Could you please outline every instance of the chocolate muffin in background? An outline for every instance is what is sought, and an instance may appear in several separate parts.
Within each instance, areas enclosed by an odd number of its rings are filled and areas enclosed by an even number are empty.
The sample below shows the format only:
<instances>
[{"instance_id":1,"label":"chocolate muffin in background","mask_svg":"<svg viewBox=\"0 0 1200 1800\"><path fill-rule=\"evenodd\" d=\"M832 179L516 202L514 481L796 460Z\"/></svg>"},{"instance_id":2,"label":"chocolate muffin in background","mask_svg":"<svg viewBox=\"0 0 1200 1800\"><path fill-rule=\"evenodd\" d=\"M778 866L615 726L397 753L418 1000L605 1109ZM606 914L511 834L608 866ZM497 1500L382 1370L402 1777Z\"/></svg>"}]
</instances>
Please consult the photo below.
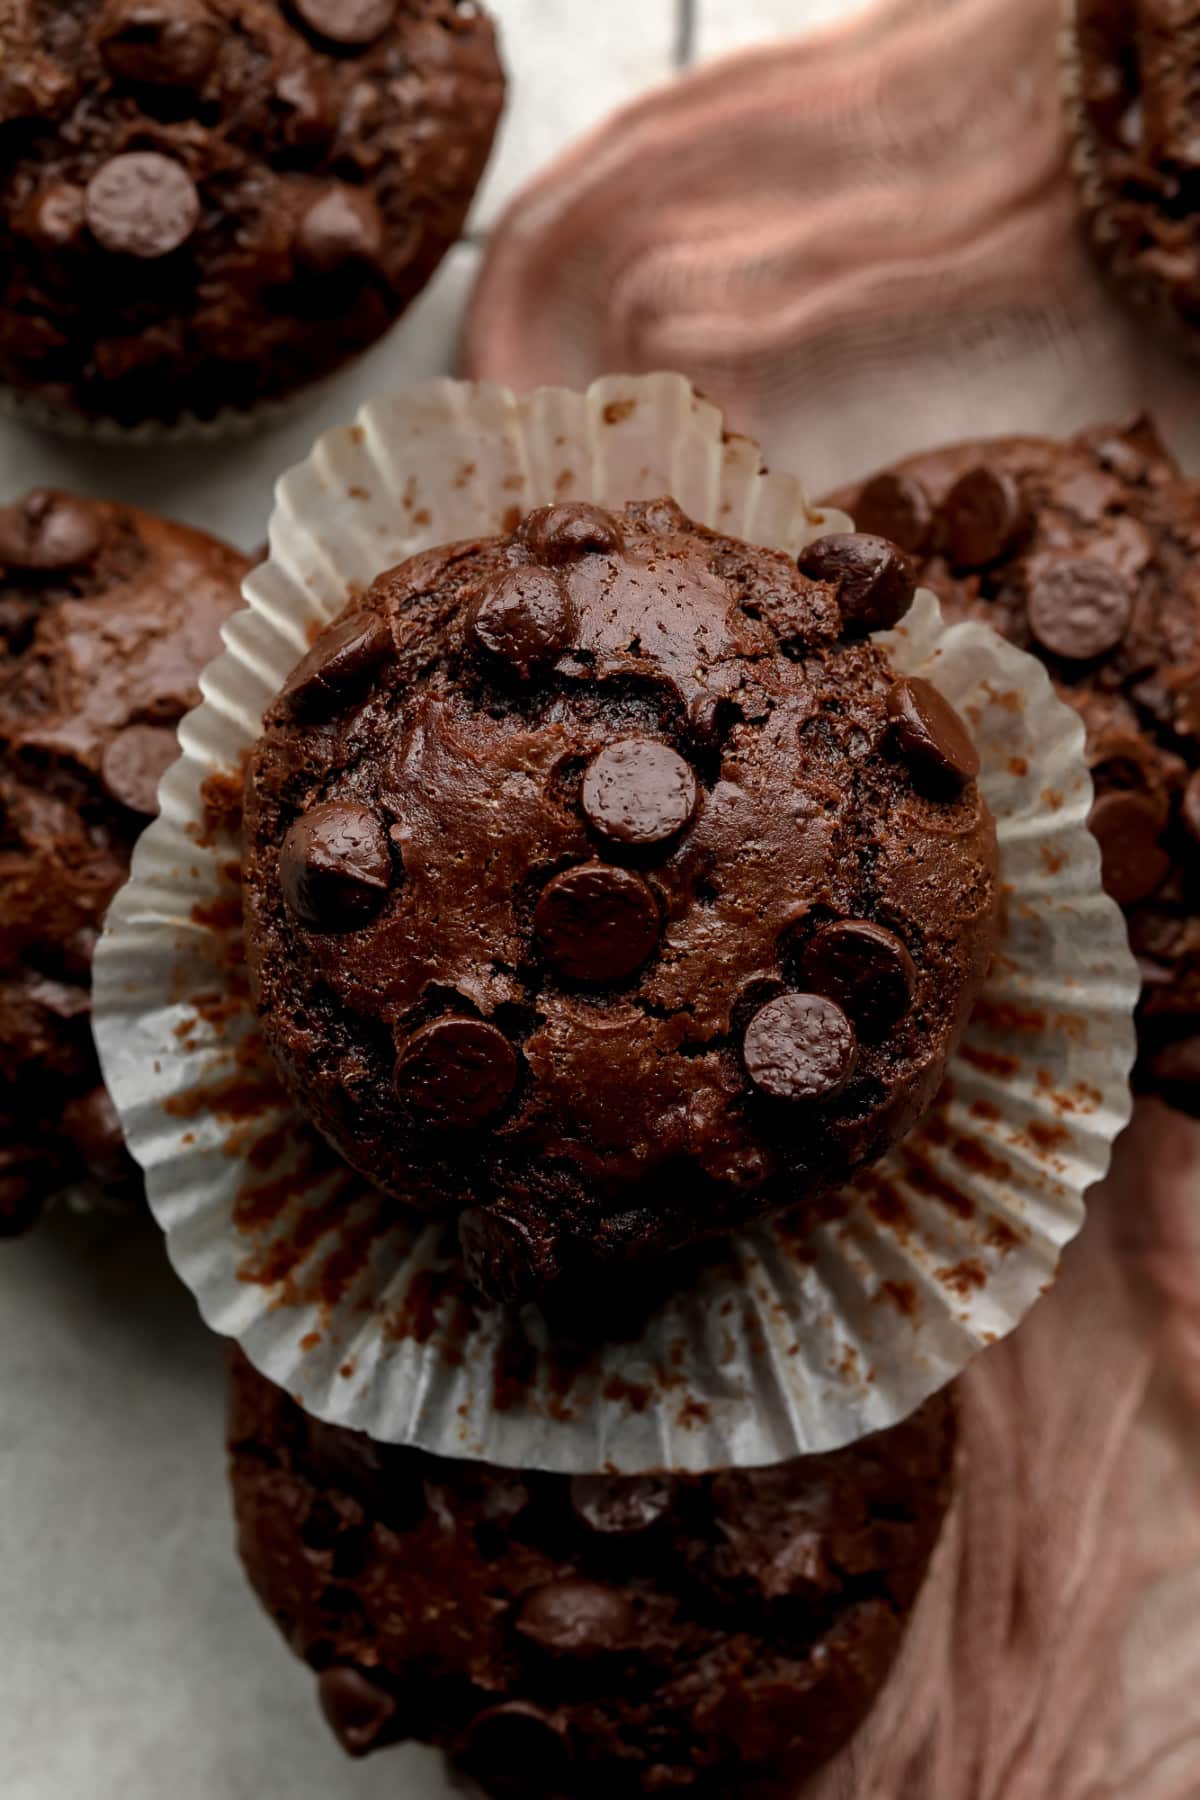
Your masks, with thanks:
<instances>
[{"instance_id":1,"label":"chocolate muffin in background","mask_svg":"<svg viewBox=\"0 0 1200 1800\"><path fill-rule=\"evenodd\" d=\"M0 9L0 383L78 421L109 420L127 426L254 409L322 377L382 335L426 284L461 228L488 155L502 105L503 79L491 23L470 0L57 0L15 0Z\"/></svg>"},{"instance_id":2,"label":"chocolate muffin in background","mask_svg":"<svg viewBox=\"0 0 1200 1800\"><path fill-rule=\"evenodd\" d=\"M1143 976L1137 1081L1200 1113L1200 483L1184 480L1147 420L1126 427L1100 427L1068 441L1012 437L958 445L910 458L833 498L866 530L891 530L915 560L921 581L937 591L948 617L981 619L1042 659L1061 694L1082 714L1096 793L1091 825L1100 844L1105 888L1123 907Z\"/></svg>"},{"instance_id":3,"label":"chocolate muffin in background","mask_svg":"<svg viewBox=\"0 0 1200 1800\"><path fill-rule=\"evenodd\" d=\"M796 562L700 528L666 499L612 513L577 503L532 512L512 535L433 550L382 576L314 644L271 709L248 777L245 858L248 957L266 1038L301 1107L352 1165L404 1203L457 1218L469 1270L487 1294L510 1301L581 1288L598 1263L656 1268L671 1250L801 1201L815 1205L902 1135L931 1103L990 961L996 884L995 830L976 783L977 754L959 718L926 681L900 679L864 634L907 610L913 583L903 556L872 537L826 537Z\"/></svg>"},{"instance_id":4,"label":"chocolate muffin in background","mask_svg":"<svg viewBox=\"0 0 1200 1800\"><path fill-rule=\"evenodd\" d=\"M1200 355L1200 19L1193 7L1170 4L1168 0L1075 0L1074 26L1067 46L1068 108L1074 140L1074 159L1089 235L1101 259L1121 289L1166 326L1174 340Z\"/></svg>"},{"instance_id":5,"label":"chocolate muffin in background","mask_svg":"<svg viewBox=\"0 0 1200 1800\"><path fill-rule=\"evenodd\" d=\"M895 1657L951 1497L956 1436L953 1394L936 1397L905 1423L831 1455L704 1477L569 1477L440 1460L315 1421L237 1355L231 1366L229 1432L233 1494L241 1556L253 1587L296 1653L316 1671L322 1709L345 1751L356 1757L409 1737L449 1750L490 1795L592 1798L671 1793L735 1797L790 1791L846 1741L868 1710Z\"/></svg>"},{"instance_id":6,"label":"chocolate muffin in background","mask_svg":"<svg viewBox=\"0 0 1200 1800\"><path fill-rule=\"evenodd\" d=\"M157 781L177 753L176 722L200 699L196 677L220 648L219 626L238 607L247 558L201 533L125 507L40 489L0 511L0 1235L24 1230L54 1190L89 1177L117 1195L137 1193L136 1172L125 1151L114 1109L102 1085L90 1029L90 970L93 951L109 901L127 875L134 842L157 807Z\"/></svg>"}]
</instances>

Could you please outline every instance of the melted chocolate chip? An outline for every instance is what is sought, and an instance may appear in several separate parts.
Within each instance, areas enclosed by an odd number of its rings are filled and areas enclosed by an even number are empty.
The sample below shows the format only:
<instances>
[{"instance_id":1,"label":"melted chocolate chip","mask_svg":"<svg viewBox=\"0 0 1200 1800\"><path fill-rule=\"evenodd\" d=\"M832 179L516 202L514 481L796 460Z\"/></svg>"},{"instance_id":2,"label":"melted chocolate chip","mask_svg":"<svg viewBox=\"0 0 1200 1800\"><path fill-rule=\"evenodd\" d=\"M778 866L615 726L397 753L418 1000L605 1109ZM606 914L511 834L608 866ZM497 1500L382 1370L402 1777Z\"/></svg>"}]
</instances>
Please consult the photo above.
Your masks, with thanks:
<instances>
[{"instance_id":1,"label":"melted chocolate chip","mask_svg":"<svg viewBox=\"0 0 1200 1800\"><path fill-rule=\"evenodd\" d=\"M1171 860L1161 845L1162 818L1157 807L1147 797L1125 791L1115 791L1100 796L1093 807L1088 823L1100 846L1103 884L1108 894L1123 907L1148 898L1163 884L1171 870Z\"/></svg>"},{"instance_id":2,"label":"melted chocolate chip","mask_svg":"<svg viewBox=\"0 0 1200 1800\"><path fill-rule=\"evenodd\" d=\"M364 1756L387 1741L398 1711L395 1697L358 1669L346 1666L337 1666L323 1670L318 1683L319 1701L325 1717L343 1749L352 1757Z\"/></svg>"},{"instance_id":3,"label":"melted chocolate chip","mask_svg":"<svg viewBox=\"0 0 1200 1800\"><path fill-rule=\"evenodd\" d=\"M193 233L200 219L200 199L190 175L177 160L151 150L121 154L104 163L91 180L86 191L86 220L95 239L110 252L148 260L164 257L179 249Z\"/></svg>"},{"instance_id":4,"label":"melted chocolate chip","mask_svg":"<svg viewBox=\"0 0 1200 1800\"><path fill-rule=\"evenodd\" d=\"M365 47L381 36L392 25L395 15L395 0L292 0L296 13L313 32L333 43L348 47Z\"/></svg>"},{"instance_id":5,"label":"melted chocolate chip","mask_svg":"<svg viewBox=\"0 0 1200 1800\"><path fill-rule=\"evenodd\" d=\"M920 482L911 476L883 473L868 481L861 490L854 510L856 524L864 531L891 541L910 554L919 554L927 545L933 521L933 511L929 498Z\"/></svg>"},{"instance_id":6,"label":"melted chocolate chip","mask_svg":"<svg viewBox=\"0 0 1200 1800\"><path fill-rule=\"evenodd\" d=\"M1030 628L1038 642L1053 654L1069 660L1088 660L1114 650L1122 641L1132 620L1133 595L1126 579L1114 569L1094 559L1065 557L1041 564L1029 590L1027 605Z\"/></svg>"},{"instance_id":7,"label":"melted chocolate chip","mask_svg":"<svg viewBox=\"0 0 1200 1800\"><path fill-rule=\"evenodd\" d=\"M129 82L183 88L200 88L212 66L220 39L219 24L202 0L107 0L97 29L102 57L113 74Z\"/></svg>"},{"instance_id":8,"label":"melted chocolate chip","mask_svg":"<svg viewBox=\"0 0 1200 1800\"><path fill-rule=\"evenodd\" d=\"M681 831L693 815L698 796L696 778L686 761L668 746L654 740L630 738L613 743L593 758L586 771L582 787L582 807L595 831L614 843L632 846L647 846L665 842Z\"/></svg>"},{"instance_id":9,"label":"melted chocolate chip","mask_svg":"<svg viewBox=\"0 0 1200 1800\"><path fill-rule=\"evenodd\" d=\"M942 507L942 526L948 554L954 563L963 568L979 568L1003 556L1023 528L1027 515L1019 486L1012 476L1004 471L979 465L958 479L948 493Z\"/></svg>"},{"instance_id":10,"label":"melted chocolate chip","mask_svg":"<svg viewBox=\"0 0 1200 1800\"><path fill-rule=\"evenodd\" d=\"M381 254L384 241L384 223L378 206L368 191L332 181L319 191L300 219L296 241L297 255L306 267L318 273L332 274L353 262L377 262Z\"/></svg>"},{"instance_id":11,"label":"melted chocolate chip","mask_svg":"<svg viewBox=\"0 0 1200 1800\"><path fill-rule=\"evenodd\" d=\"M115 801L144 817L154 817L158 811L158 787L162 777L178 756L179 746L175 732L167 728L145 725L132 725L117 734L104 750L101 773L105 786Z\"/></svg>"},{"instance_id":12,"label":"melted chocolate chip","mask_svg":"<svg viewBox=\"0 0 1200 1800\"><path fill-rule=\"evenodd\" d=\"M900 752L915 770L939 782L962 786L979 774L980 766L979 754L959 715L933 684L919 677L899 679L888 693L887 711Z\"/></svg>"},{"instance_id":13,"label":"melted chocolate chip","mask_svg":"<svg viewBox=\"0 0 1200 1800\"><path fill-rule=\"evenodd\" d=\"M279 873L284 899L295 917L308 928L324 932L350 931L364 925L379 912L392 885L395 871L385 832L380 820L364 807L348 802L325 802L309 810L294 823L284 839L279 858Z\"/></svg>"},{"instance_id":14,"label":"melted chocolate chip","mask_svg":"<svg viewBox=\"0 0 1200 1800\"><path fill-rule=\"evenodd\" d=\"M375 614L351 613L326 628L289 676L280 696L294 717L314 720L321 718L353 694L392 649L391 633L385 622Z\"/></svg>"},{"instance_id":15,"label":"melted chocolate chip","mask_svg":"<svg viewBox=\"0 0 1200 1800\"><path fill-rule=\"evenodd\" d=\"M470 630L476 644L525 679L571 644L576 622L571 601L561 580L548 570L525 566L506 571L488 588L471 615Z\"/></svg>"},{"instance_id":16,"label":"melted chocolate chip","mask_svg":"<svg viewBox=\"0 0 1200 1800\"><path fill-rule=\"evenodd\" d=\"M864 532L830 534L814 542L801 553L798 564L801 573L809 578L835 586L844 627L847 632L870 632L889 629L906 613L912 601L915 585L912 568L906 556L890 541Z\"/></svg>"},{"instance_id":17,"label":"melted chocolate chip","mask_svg":"<svg viewBox=\"0 0 1200 1800\"><path fill-rule=\"evenodd\" d=\"M587 503L561 503L534 510L526 518L518 535L538 561L554 566L564 564L590 554L616 554L624 546L620 527L612 516L597 506Z\"/></svg>"},{"instance_id":18,"label":"melted chocolate chip","mask_svg":"<svg viewBox=\"0 0 1200 1800\"><path fill-rule=\"evenodd\" d=\"M1200 771L1196 771L1189 779L1181 799L1181 815L1184 825L1196 841L1200 843Z\"/></svg>"},{"instance_id":19,"label":"melted chocolate chip","mask_svg":"<svg viewBox=\"0 0 1200 1800\"><path fill-rule=\"evenodd\" d=\"M646 880L630 871L596 863L572 867L553 878L543 891L535 911L533 927L544 953L567 978L588 982L606 982L629 976L647 960L657 946L661 925L658 903Z\"/></svg>"},{"instance_id":20,"label":"melted chocolate chip","mask_svg":"<svg viewBox=\"0 0 1200 1800\"><path fill-rule=\"evenodd\" d=\"M512 1095L519 1074L516 1048L499 1028L480 1019L454 1016L437 1019L416 1031L400 1045L394 1080L398 1097L425 1122L443 1127L467 1127L481 1124L500 1111Z\"/></svg>"},{"instance_id":21,"label":"melted chocolate chip","mask_svg":"<svg viewBox=\"0 0 1200 1800\"><path fill-rule=\"evenodd\" d=\"M561 1274L558 1236L548 1224L526 1220L497 1206L471 1208L459 1216L458 1233L468 1276L482 1292L507 1305L518 1305L551 1287Z\"/></svg>"},{"instance_id":22,"label":"melted chocolate chip","mask_svg":"<svg viewBox=\"0 0 1200 1800\"><path fill-rule=\"evenodd\" d=\"M909 1009L915 988L916 972L912 957L903 942L893 932L866 920L843 920L821 927L807 944L801 963L802 978L811 991L836 1000L861 1030L875 1030L892 1023Z\"/></svg>"},{"instance_id":23,"label":"melted chocolate chip","mask_svg":"<svg viewBox=\"0 0 1200 1800\"><path fill-rule=\"evenodd\" d=\"M771 1098L792 1102L829 1099L841 1091L853 1075L858 1055L856 1032L841 1007L821 994L788 994L768 1002L750 1020L743 1043L743 1058L747 1073L757 1089Z\"/></svg>"},{"instance_id":24,"label":"melted chocolate chip","mask_svg":"<svg viewBox=\"0 0 1200 1800\"><path fill-rule=\"evenodd\" d=\"M668 1477L651 1476L627 1477L600 1475L582 1475L571 1478L570 1494L573 1511L588 1530L604 1537L623 1538L638 1536L651 1530L668 1517L674 1501L675 1483Z\"/></svg>"},{"instance_id":25,"label":"melted chocolate chip","mask_svg":"<svg viewBox=\"0 0 1200 1800\"><path fill-rule=\"evenodd\" d=\"M557 1655L585 1658L612 1652L628 1645L634 1629L634 1611L628 1599L619 1590L582 1579L564 1579L536 1589L525 1597L517 1623L518 1632L542 1649Z\"/></svg>"},{"instance_id":26,"label":"melted chocolate chip","mask_svg":"<svg viewBox=\"0 0 1200 1800\"><path fill-rule=\"evenodd\" d=\"M486 1710L471 1723L456 1753L467 1769L478 1769L490 1787L498 1785L502 1791L554 1793L567 1776L572 1754L566 1728L553 1716L529 1702L512 1702Z\"/></svg>"},{"instance_id":27,"label":"melted chocolate chip","mask_svg":"<svg viewBox=\"0 0 1200 1800\"><path fill-rule=\"evenodd\" d=\"M93 559L102 541L101 525L93 510L72 496L38 488L15 504L0 509L0 565L22 572L57 572L78 568Z\"/></svg>"}]
</instances>

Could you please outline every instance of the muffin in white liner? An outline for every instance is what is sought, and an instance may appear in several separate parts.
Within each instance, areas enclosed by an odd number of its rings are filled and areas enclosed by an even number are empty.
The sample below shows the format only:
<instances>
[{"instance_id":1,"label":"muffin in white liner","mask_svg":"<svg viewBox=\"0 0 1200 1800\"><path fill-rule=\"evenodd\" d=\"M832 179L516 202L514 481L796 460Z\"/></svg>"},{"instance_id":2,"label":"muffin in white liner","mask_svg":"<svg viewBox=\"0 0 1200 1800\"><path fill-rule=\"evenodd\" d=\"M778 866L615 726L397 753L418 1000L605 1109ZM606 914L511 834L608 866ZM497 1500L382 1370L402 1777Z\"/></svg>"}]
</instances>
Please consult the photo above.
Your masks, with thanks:
<instances>
[{"instance_id":1,"label":"muffin in white liner","mask_svg":"<svg viewBox=\"0 0 1200 1800\"><path fill-rule=\"evenodd\" d=\"M163 783L161 820L144 836L96 961L96 1026L106 1075L176 1266L212 1324L317 1416L442 1454L573 1471L765 1463L833 1447L897 1421L1016 1323L1049 1281L1127 1115L1137 977L1117 907L1101 893L1079 719L1054 697L1042 667L980 626L945 627L928 593L887 641L900 671L926 674L972 723L983 764L981 785L997 821L1006 912L992 976L934 1114L850 1192L842 1215L803 1232L783 1218L722 1245L623 1339L566 1351L538 1312L485 1309L469 1290L443 1226L404 1220L316 1141L282 1093L256 1025L241 962L237 816L240 771L267 706L320 625L341 609L349 589L428 545L504 529L533 505L563 495L612 503L670 493L693 519L790 553L845 521L812 511L794 479L764 472L757 447L723 431L721 417L677 376L605 379L583 395L552 389L519 399L503 389L442 382L366 407L355 426L328 434L280 486L269 561L247 580L250 605L227 629L228 652L205 673L206 702L181 728L184 756Z\"/></svg>"}]
</instances>

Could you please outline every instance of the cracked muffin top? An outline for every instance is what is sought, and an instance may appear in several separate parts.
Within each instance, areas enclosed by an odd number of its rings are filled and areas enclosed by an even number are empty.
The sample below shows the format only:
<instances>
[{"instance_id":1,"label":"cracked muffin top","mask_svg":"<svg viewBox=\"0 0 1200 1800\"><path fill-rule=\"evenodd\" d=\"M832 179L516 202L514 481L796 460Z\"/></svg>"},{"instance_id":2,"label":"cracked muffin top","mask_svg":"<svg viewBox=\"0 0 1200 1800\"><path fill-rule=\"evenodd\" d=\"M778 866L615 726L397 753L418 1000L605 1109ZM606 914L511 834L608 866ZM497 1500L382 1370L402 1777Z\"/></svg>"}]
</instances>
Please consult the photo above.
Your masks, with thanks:
<instances>
[{"instance_id":1,"label":"cracked muffin top","mask_svg":"<svg viewBox=\"0 0 1200 1800\"><path fill-rule=\"evenodd\" d=\"M639 1261L826 1193L905 1133L932 1100L988 965L996 890L994 829L977 784L978 755L960 719L928 682L900 678L865 634L907 610L913 583L904 555L877 537L827 536L794 561L699 528L667 500L611 512L573 503L533 511L512 535L434 549L385 574L316 640L271 710L248 778L245 867L249 958L267 1039L300 1105L349 1162L404 1203L458 1217L469 1269L488 1293L524 1299L598 1261Z\"/></svg>"},{"instance_id":2,"label":"cracked muffin top","mask_svg":"<svg viewBox=\"0 0 1200 1800\"><path fill-rule=\"evenodd\" d=\"M0 380L59 409L128 425L251 408L321 377L379 337L425 285L459 232L489 152L504 93L492 25L473 0L25 0L0 0Z\"/></svg>"}]
</instances>

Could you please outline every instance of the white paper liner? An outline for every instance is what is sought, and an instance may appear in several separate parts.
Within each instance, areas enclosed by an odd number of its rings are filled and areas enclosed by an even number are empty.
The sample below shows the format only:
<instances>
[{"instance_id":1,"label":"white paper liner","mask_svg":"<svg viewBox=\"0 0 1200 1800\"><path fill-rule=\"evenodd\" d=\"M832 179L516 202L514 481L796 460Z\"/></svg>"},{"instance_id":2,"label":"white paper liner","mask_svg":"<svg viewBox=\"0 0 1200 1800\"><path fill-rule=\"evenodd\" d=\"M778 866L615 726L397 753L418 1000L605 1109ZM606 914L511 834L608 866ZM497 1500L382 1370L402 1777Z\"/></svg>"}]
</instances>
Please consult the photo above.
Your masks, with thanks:
<instances>
[{"instance_id":1,"label":"white paper liner","mask_svg":"<svg viewBox=\"0 0 1200 1800\"><path fill-rule=\"evenodd\" d=\"M329 433L279 485L268 560L246 579L248 606L226 626L227 651L202 676L205 701L181 726L184 755L162 782L160 819L144 834L95 960L95 1024L105 1075L174 1262L212 1328L237 1339L255 1364L320 1417L440 1454L560 1470L698 1470L824 1451L899 1420L1020 1319L1049 1282L1128 1114L1138 978L1119 911L1100 888L1081 724L1035 660L976 623L945 628L935 598L924 591L888 641L899 668L927 674L972 721L983 762L982 786L997 818L1007 915L992 977L933 1116L861 1182L843 1219L802 1233L776 1222L739 1236L631 1342L610 1344L582 1366L563 1367L539 1314L473 1306L444 1227L394 1221L367 1185L323 1154L276 1082L238 971L237 832L205 823L201 784L214 775L232 787L267 706L317 627L342 607L349 587L431 544L506 528L528 507L565 494L613 503L671 493L694 518L789 553L845 520L812 511L795 479L763 471L760 455L677 375L603 379L584 395L549 389L519 399L500 387L440 381L366 406L355 425Z\"/></svg>"}]
</instances>

